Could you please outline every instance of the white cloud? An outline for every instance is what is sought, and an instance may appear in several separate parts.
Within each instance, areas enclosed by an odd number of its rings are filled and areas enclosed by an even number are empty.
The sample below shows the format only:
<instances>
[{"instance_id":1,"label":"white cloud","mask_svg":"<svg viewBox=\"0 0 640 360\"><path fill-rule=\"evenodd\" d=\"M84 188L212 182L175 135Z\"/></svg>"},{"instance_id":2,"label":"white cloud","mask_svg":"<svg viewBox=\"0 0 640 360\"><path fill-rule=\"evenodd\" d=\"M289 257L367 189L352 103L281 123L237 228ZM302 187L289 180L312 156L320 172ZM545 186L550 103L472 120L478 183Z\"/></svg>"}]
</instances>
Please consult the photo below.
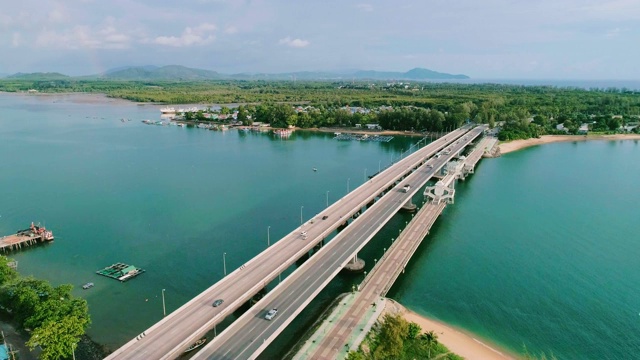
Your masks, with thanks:
<instances>
[{"instance_id":1,"label":"white cloud","mask_svg":"<svg viewBox=\"0 0 640 360\"><path fill-rule=\"evenodd\" d=\"M238 32L238 28L234 26L228 26L225 30L224 32L227 34L236 34Z\"/></svg>"},{"instance_id":2,"label":"white cloud","mask_svg":"<svg viewBox=\"0 0 640 360\"><path fill-rule=\"evenodd\" d=\"M67 21L68 21L68 16L64 12L59 9L55 9L50 12L49 11L48 18L49 22L54 23L63 23Z\"/></svg>"},{"instance_id":3,"label":"white cloud","mask_svg":"<svg viewBox=\"0 0 640 360\"><path fill-rule=\"evenodd\" d=\"M216 36L212 33L218 28L213 24L209 23L204 23L194 28L187 27L180 36L157 36L152 42L156 44L167 46L180 47L199 45L204 45L213 42Z\"/></svg>"},{"instance_id":4,"label":"white cloud","mask_svg":"<svg viewBox=\"0 0 640 360\"><path fill-rule=\"evenodd\" d=\"M22 42L22 38L20 33L18 32L14 32L12 35L12 46L15 47L19 47Z\"/></svg>"},{"instance_id":5,"label":"white cloud","mask_svg":"<svg viewBox=\"0 0 640 360\"><path fill-rule=\"evenodd\" d=\"M302 48L307 47L311 43L307 40L303 40L298 38L294 39L293 39L289 36L279 40L279 44L281 45L285 45L291 47L298 48Z\"/></svg>"},{"instance_id":6,"label":"white cloud","mask_svg":"<svg viewBox=\"0 0 640 360\"><path fill-rule=\"evenodd\" d=\"M604 37L607 38L614 38L620 36L625 30L618 27L616 27L616 28L608 30L605 34Z\"/></svg>"},{"instance_id":7,"label":"white cloud","mask_svg":"<svg viewBox=\"0 0 640 360\"><path fill-rule=\"evenodd\" d=\"M79 25L71 29L59 32L54 30L44 29L37 35L35 43L36 47L50 47L62 49L77 49L81 48L102 49L125 49L130 47L131 37L125 34L119 32L112 26L108 26L95 30L87 26Z\"/></svg>"},{"instance_id":8,"label":"white cloud","mask_svg":"<svg viewBox=\"0 0 640 360\"><path fill-rule=\"evenodd\" d=\"M360 3L356 5L356 8L362 11L367 12L372 12L373 10L373 5L366 3Z\"/></svg>"}]
</instances>

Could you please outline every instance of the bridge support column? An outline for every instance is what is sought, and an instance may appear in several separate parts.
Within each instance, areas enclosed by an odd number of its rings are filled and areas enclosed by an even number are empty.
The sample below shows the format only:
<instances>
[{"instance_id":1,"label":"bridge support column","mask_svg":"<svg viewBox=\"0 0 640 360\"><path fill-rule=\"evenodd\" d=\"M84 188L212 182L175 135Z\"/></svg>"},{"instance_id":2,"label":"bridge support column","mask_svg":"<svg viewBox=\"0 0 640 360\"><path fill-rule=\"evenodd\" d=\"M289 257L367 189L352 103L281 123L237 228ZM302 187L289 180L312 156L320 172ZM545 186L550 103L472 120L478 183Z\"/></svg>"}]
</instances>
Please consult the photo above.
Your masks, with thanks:
<instances>
[{"instance_id":1,"label":"bridge support column","mask_svg":"<svg viewBox=\"0 0 640 360\"><path fill-rule=\"evenodd\" d=\"M344 269L347 271L357 273L364 271L365 261L363 261L365 260L358 258L356 254L345 266Z\"/></svg>"},{"instance_id":2,"label":"bridge support column","mask_svg":"<svg viewBox=\"0 0 640 360\"><path fill-rule=\"evenodd\" d=\"M413 205L412 199L410 199L402 206L401 210L407 212L415 212L417 208L417 207L414 203Z\"/></svg>"}]
</instances>

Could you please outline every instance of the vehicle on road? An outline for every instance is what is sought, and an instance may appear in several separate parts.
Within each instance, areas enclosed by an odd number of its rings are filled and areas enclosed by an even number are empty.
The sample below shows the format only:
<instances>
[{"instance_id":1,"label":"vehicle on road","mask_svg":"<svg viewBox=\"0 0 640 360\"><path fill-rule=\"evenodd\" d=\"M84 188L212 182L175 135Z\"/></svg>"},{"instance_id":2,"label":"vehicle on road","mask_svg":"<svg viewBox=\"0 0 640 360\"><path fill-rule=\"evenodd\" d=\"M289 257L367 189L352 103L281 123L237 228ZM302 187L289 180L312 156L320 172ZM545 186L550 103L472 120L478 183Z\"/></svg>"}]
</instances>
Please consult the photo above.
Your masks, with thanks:
<instances>
[{"instance_id":1,"label":"vehicle on road","mask_svg":"<svg viewBox=\"0 0 640 360\"><path fill-rule=\"evenodd\" d=\"M275 308L270 310L269 310L265 316L266 321L267 320L271 320L276 316L278 312L277 308Z\"/></svg>"},{"instance_id":2,"label":"vehicle on road","mask_svg":"<svg viewBox=\"0 0 640 360\"><path fill-rule=\"evenodd\" d=\"M406 193L410 190L411 187L410 184L407 184L403 186L402 191Z\"/></svg>"},{"instance_id":3,"label":"vehicle on road","mask_svg":"<svg viewBox=\"0 0 640 360\"><path fill-rule=\"evenodd\" d=\"M223 299L218 299L214 301L212 305L213 307L217 307L221 305L224 301Z\"/></svg>"},{"instance_id":4,"label":"vehicle on road","mask_svg":"<svg viewBox=\"0 0 640 360\"><path fill-rule=\"evenodd\" d=\"M325 220L329 217L326 215L322 217L322 220Z\"/></svg>"}]
</instances>

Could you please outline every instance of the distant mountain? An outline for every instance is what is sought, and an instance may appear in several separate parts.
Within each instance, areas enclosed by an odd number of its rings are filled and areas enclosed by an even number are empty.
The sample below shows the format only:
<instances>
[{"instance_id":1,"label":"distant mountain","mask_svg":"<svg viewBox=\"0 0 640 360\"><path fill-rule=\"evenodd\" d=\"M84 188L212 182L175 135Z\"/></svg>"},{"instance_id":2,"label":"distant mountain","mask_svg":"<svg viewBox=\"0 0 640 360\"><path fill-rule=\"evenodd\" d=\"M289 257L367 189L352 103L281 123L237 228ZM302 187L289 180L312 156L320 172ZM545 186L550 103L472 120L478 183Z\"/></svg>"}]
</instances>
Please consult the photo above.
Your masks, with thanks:
<instances>
[{"instance_id":1,"label":"distant mountain","mask_svg":"<svg viewBox=\"0 0 640 360\"><path fill-rule=\"evenodd\" d=\"M66 80L71 79L69 76L55 72L49 73L35 72L37 73L18 73L6 76L7 79L32 80Z\"/></svg>"},{"instance_id":2,"label":"distant mountain","mask_svg":"<svg viewBox=\"0 0 640 360\"><path fill-rule=\"evenodd\" d=\"M229 78L243 80L330 80L343 79L351 76L347 75L329 72L321 72L304 71L300 72L278 73L241 73L228 75Z\"/></svg>"},{"instance_id":3,"label":"distant mountain","mask_svg":"<svg viewBox=\"0 0 640 360\"><path fill-rule=\"evenodd\" d=\"M469 79L468 75L457 74L459 75L437 72L432 70L421 68L415 68L406 72L391 72L369 71L358 71L353 74L355 78L362 79L389 80L393 79L400 80L436 80L459 79Z\"/></svg>"},{"instance_id":4,"label":"distant mountain","mask_svg":"<svg viewBox=\"0 0 640 360\"><path fill-rule=\"evenodd\" d=\"M190 68L177 65L170 65L161 67L146 66L140 67L126 67L121 70L114 69L113 71L101 74L99 78L126 80L156 80L179 81L208 80L214 80L224 78L220 74L214 71Z\"/></svg>"},{"instance_id":5,"label":"distant mountain","mask_svg":"<svg viewBox=\"0 0 640 360\"><path fill-rule=\"evenodd\" d=\"M415 68L406 72L365 71L361 70L356 70L340 72L312 72L308 71L270 74L266 73L243 73L230 75L229 77L235 79L266 80L336 80L344 79L377 80L435 80L458 79L468 79L468 75L456 75L438 72L432 70L420 68Z\"/></svg>"},{"instance_id":6,"label":"distant mountain","mask_svg":"<svg viewBox=\"0 0 640 360\"><path fill-rule=\"evenodd\" d=\"M108 74L124 70L126 70L134 68L138 68L151 71L152 70L154 70L158 68L158 66L152 65L146 65L142 66L123 66L110 69L104 72L104 74Z\"/></svg>"},{"instance_id":7,"label":"distant mountain","mask_svg":"<svg viewBox=\"0 0 640 360\"><path fill-rule=\"evenodd\" d=\"M126 66L110 69L100 74L88 76L74 77L78 80L101 79L151 81L193 81L226 79L249 80L349 80L412 80L416 81L460 79L469 79L466 75L455 75L422 68L415 68L406 72L401 72L353 70L321 72L307 71L280 73L252 73L222 74L209 70L190 68L178 65L172 65L159 67L151 65L144 66ZM52 80L71 79L71 77L58 73L19 73L10 75L6 78L32 80Z\"/></svg>"}]
</instances>

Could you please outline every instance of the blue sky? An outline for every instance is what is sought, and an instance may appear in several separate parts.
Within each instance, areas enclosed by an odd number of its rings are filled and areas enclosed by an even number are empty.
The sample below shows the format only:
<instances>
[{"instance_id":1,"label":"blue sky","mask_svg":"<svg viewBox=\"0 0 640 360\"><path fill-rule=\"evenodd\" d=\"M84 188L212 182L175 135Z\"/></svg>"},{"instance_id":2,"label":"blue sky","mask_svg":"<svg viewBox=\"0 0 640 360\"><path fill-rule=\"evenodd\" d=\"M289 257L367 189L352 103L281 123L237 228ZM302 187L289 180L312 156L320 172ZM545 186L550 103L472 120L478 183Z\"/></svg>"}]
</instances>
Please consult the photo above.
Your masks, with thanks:
<instances>
[{"instance_id":1,"label":"blue sky","mask_svg":"<svg viewBox=\"0 0 640 360\"><path fill-rule=\"evenodd\" d=\"M523 79L640 79L640 0L595 1L591 0L396 0L392 1L308 0L289 1L277 0L19 0L5 3L0 18L0 73L55 71L71 75L95 74L110 68L128 65L163 65L176 64L228 73L246 72L331 71L349 69L363 69L404 71L417 67L452 73L464 73L474 78Z\"/></svg>"}]
</instances>

